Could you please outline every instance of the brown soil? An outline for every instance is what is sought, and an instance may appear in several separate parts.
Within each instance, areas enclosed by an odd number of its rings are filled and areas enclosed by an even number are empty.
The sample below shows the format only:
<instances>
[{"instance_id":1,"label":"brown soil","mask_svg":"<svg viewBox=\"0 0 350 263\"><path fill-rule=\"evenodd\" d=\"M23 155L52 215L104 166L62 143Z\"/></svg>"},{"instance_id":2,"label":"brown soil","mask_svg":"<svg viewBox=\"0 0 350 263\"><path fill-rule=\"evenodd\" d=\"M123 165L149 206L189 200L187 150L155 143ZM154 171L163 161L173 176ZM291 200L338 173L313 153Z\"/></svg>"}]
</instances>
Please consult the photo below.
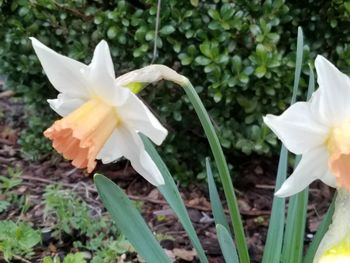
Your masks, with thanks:
<instances>
[{"instance_id":1,"label":"brown soil","mask_svg":"<svg viewBox=\"0 0 350 263\"><path fill-rule=\"evenodd\" d=\"M22 219L31 222L40 229L43 225L43 213L42 194L47 184L58 183L78 193L87 202L93 206L102 209L102 205L98 198L91 176L87 176L84 172L74 168L66 161L61 160L57 162L50 160L38 162L26 161L22 155L17 140L24 124L22 120L23 112L23 106L13 98L13 94L9 92L4 92L0 90L0 152L0 174L6 174L7 168L16 166L23 170L22 177L24 181L23 185L16 190L19 195L29 195L32 206ZM249 160L241 160L234 182L241 212L243 219L252 262L260 262L266 237L274 189L274 180L276 173L277 160L268 160L250 157ZM127 162L98 166L97 170L112 179L124 189L131 199L143 201L142 212L144 217L154 232L160 233L172 236L174 240L162 240L161 245L172 252L177 248L178 257L176 262L199 262L195 259L187 261L181 259L181 253L185 258L186 250L192 250L191 245L184 230L159 192L134 172ZM206 186L193 184L186 188L181 188L182 195L188 209L189 214L211 262L224 262L221 253L217 240ZM311 185L309 199L306 244L310 241L326 210L333 193L328 187L321 183L317 182ZM67 254L70 248L63 246L54 252L49 246L40 245L36 249L36 254L32 262L40 262L45 255L52 255L56 253ZM17 220L20 213L20 207L13 207L8 211L0 215L0 220L9 219ZM159 220L161 214L163 220ZM2 197L0 193L0 201Z\"/></svg>"}]
</instances>

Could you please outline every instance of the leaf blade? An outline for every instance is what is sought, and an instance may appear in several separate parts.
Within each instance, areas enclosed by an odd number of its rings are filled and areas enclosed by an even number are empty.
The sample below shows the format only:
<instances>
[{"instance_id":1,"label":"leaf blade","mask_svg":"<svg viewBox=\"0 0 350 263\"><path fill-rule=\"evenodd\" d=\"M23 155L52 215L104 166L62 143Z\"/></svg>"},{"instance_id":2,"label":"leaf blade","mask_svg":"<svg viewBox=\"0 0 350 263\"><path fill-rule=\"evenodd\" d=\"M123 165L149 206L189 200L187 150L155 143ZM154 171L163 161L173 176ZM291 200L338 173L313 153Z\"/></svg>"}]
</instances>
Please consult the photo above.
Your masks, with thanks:
<instances>
[{"instance_id":1,"label":"leaf blade","mask_svg":"<svg viewBox=\"0 0 350 263\"><path fill-rule=\"evenodd\" d=\"M231 235L228 231L223 225L218 224L217 223L216 228L218 239L224 258L226 262L239 263L239 261L235 245L231 237Z\"/></svg>"},{"instance_id":2,"label":"leaf blade","mask_svg":"<svg viewBox=\"0 0 350 263\"><path fill-rule=\"evenodd\" d=\"M162 249L138 211L131 202L125 193L113 182L104 176L99 174L95 174L94 179L98 192L104 204L121 231L134 247L139 254L148 262L171 262Z\"/></svg>"},{"instance_id":3,"label":"leaf blade","mask_svg":"<svg viewBox=\"0 0 350 263\"><path fill-rule=\"evenodd\" d=\"M335 207L336 193L333 197L333 198L332 202L319 227L310 245L304 258L303 263L312 263L313 261L314 256L321 241L324 235L327 231L330 224L332 220L333 212L334 214Z\"/></svg>"},{"instance_id":4,"label":"leaf blade","mask_svg":"<svg viewBox=\"0 0 350 263\"><path fill-rule=\"evenodd\" d=\"M221 200L220 199L216 185L213 177L212 170L210 165L209 158L206 158L206 164L207 176L209 193L212 210L214 217L216 225L221 225L226 228L229 233L230 233L230 228L225 215Z\"/></svg>"},{"instance_id":5,"label":"leaf blade","mask_svg":"<svg viewBox=\"0 0 350 263\"><path fill-rule=\"evenodd\" d=\"M178 217L180 221L188 235L193 245L197 252L198 257L202 263L208 263L204 250L201 244L194 228L192 224L189 216L180 194L172 176L171 175L166 165L156 150L154 146L147 137L142 134L140 134L144 144L146 150L153 160L157 166L164 178L165 184L158 187L159 190L163 195L167 201Z\"/></svg>"}]
</instances>

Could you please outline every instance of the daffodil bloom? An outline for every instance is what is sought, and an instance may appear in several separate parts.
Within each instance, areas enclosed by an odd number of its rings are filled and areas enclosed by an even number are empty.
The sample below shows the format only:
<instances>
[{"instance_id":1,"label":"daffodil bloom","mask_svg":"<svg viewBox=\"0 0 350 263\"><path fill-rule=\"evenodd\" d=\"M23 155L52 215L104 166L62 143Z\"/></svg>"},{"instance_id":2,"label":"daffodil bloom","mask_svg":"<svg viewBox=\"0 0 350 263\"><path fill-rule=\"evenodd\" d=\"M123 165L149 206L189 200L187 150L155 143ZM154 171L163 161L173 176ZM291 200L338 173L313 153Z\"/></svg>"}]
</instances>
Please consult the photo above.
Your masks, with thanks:
<instances>
[{"instance_id":1,"label":"daffodil bloom","mask_svg":"<svg viewBox=\"0 0 350 263\"><path fill-rule=\"evenodd\" d=\"M321 242L317 250L314 260L315 263L341 263L350 262L350 228L349 224L350 212L350 193L345 189L339 189L338 194L336 198L335 209L332 219L332 223L329 228Z\"/></svg>"},{"instance_id":2,"label":"daffodil bloom","mask_svg":"<svg viewBox=\"0 0 350 263\"><path fill-rule=\"evenodd\" d=\"M160 65L153 65L130 72L115 79L115 73L108 45L105 41L101 41L95 49L91 63L86 65L57 53L44 45L34 38L31 38L33 46L47 76L52 84L59 93L57 99L47 100L53 110L63 117L44 132L45 136L52 140L53 147L67 159L72 160L72 164L79 168L87 168L87 172L92 172L96 165L96 159L100 159L104 163L109 163L124 157L130 160L131 164L136 171L151 183L155 185L160 185L164 183L164 179L154 162L145 150L143 143L138 133L143 133L159 146L167 136L167 131L138 97L130 90L127 86L138 86L163 79L171 80L181 85L186 83L187 79L166 66Z\"/></svg>"},{"instance_id":3,"label":"daffodil bloom","mask_svg":"<svg viewBox=\"0 0 350 263\"><path fill-rule=\"evenodd\" d=\"M284 144L288 150L298 155L302 155L302 159L293 173L276 193L277 196L282 197L290 196L302 190L315 180L319 179L331 187L335 187L344 188L350 191L350 79L322 56L317 56L315 63L319 87L313 94L311 98L308 102L298 102L292 105L281 116L268 115L264 118L264 122L268 125Z\"/></svg>"},{"instance_id":4,"label":"daffodil bloom","mask_svg":"<svg viewBox=\"0 0 350 263\"><path fill-rule=\"evenodd\" d=\"M335 210L330 227L323 238L319 246L313 262L318 263L331 263L350 262L350 226L349 222L350 216L350 79L322 56L317 56L315 63L319 87L308 102L298 102L292 105L280 116L267 115L264 119L265 123L269 126L291 152L302 156L301 160L296 169L275 194L280 197L290 196L302 190L315 180L319 179L330 186L339 189L335 204Z\"/></svg>"}]
</instances>

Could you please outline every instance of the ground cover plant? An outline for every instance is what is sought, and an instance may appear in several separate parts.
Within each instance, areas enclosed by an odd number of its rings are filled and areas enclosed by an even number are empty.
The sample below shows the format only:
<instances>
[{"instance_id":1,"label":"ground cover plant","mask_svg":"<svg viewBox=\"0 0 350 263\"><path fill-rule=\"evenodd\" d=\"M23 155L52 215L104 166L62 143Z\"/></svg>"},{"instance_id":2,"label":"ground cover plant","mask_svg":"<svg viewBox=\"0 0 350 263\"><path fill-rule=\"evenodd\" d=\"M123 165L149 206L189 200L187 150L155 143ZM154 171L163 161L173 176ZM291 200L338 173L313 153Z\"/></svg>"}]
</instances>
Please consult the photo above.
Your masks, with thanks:
<instances>
[{"instance_id":1,"label":"ground cover plant","mask_svg":"<svg viewBox=\"0 0 350 263\"><path fill-rule=\"evenodd\" d=\"M33 196L34 191L22 198L16 198L26 185L21 176L21 171L9 168L6 174L0 177L0 188L6 190L2 192L1 200L4 205L0 213L2 217L8 215L11 219L0 220L0 250L1 258L8 262L32 262L28 260L38 260L38 262L68 262L93 262L97 263L112 262L123 254L130 253L134 251L131 245L118 231L107 215L102 214L99 207L94 208L91 204L86 203L80 196L71 191L71 188L65 189L59 184L52 184L39 190L40 196ZM72 254L62 255L56 254L55 251L65 246L71 246L68 250ZM43 251L41 258L37 258L42 249L50 244L51 248ZM40 219L33 217L40 206ZM80 253L73 251L84 251Z\"/></svg>"},{"instance_id":2,"label":"ground cover plant","mask_svg":"<svg viewBox=\"0 0 350 263\"><path fill-rule=\"evenodd\" d=\"M73 191L67 191L59 185L45 187L40 203L26 192L25 180L54 184L53 180L24 175L23 167L8 168L11 161L4 159L7 174L1 177L1 209L6 218L1 223L2 231L0 247L3 259L27 262L36 256L36 248L48 241L50 253L42 252L45 261L79 262L155 262L194 261L209 263L212 259L209 252L204 247L189 214L188 207L170 170L154 145L160 146L170 132L167 128L139 97L139 93L154 86L148 85L162 80L173 83L173 90L180 86L185 91L187 103L197 116L202 130L202 138L207 140L213 161L209 158L203 159L212 216L203 215L200 221L209 221L214 224L212 235L220 250L219 260L223 262L251 262L252 253L242 218L244 210L233 185L229 167L217 129L200 96L198 90L186 76L167 66L153 63L157 56L159 42L161 5L158 1L153 39L154 44L152 64L122 74L116 75L109 45L105 40L99 40L90 59L82 62L57 53L35 37L30 37L31 44L46 76L58 93L56 98L47 99L49 105L60 117L43 131L43 136L50 140L54 149L76 168L64 175L94 172L93 179L96 188L84 183L62 183ZM349 161L349 119L350 79L321 54L317 56L313 64L307 64L307 94L298 89L302 85L303 60L310 54L305 46L302 28L298 27L295 57L294 81L290 106L280 115L267 114L263 119L265 129L270 128L282 142L273 197L265 243L258 260L265 262L341 262L350 260L349 230L347 222L350 184L348 179ZM104 175L103 165L127 165L128 169L141 176L153 187L154 195L162 196L162 201L177 218L188 238L191 250L174 248L168 249L163 242L175 239L171 235L154 233L151 222L145 220L142 209L132 201L136 197L128 195L129 189L123 189ZM308 210L309 184L318 179L336 190L329 208L310 243L305 243L305 230ZM255 68L254 73L258 78L269 77L266 64L272 54L261 42L256 46L258 57L254 60L262 64ZM202 53L215 62L221 54L218 45L203 43L199 46ZM39 212L44 228L37 228L26 215L40 206ZM218 16L213 10L209 16L223 20L230 5L223 3ZM204 62L208 80L220 70L214 65ZM15 132L10 129L5 131L5 144L14 140ZM82 188L91 205L73 192ZM167 220L163 211L155 215L158 223ZM61 257L56 250L65 245L68 253ZM15 159L16 152L4 146L4 151ZM289 159L295 167L287 179ZM102 213L99 197L109 214ZM1 96L12 97L13 93L5 91ZM16 222L9 220L14 215L18 217ZM226 58L220 59L216 62L224 63ZM192 156L201 160L201 154ZM287 208L285 198L290 196ZM295 156L288 157L288 150ZM214 23L209 25L212 29L216 27ZM317 88L315 78L315 68L317 76ZM62 8L67 6L54 3ZM195 0L192 5L200 5Z\"/></svg>"}]
</instances>

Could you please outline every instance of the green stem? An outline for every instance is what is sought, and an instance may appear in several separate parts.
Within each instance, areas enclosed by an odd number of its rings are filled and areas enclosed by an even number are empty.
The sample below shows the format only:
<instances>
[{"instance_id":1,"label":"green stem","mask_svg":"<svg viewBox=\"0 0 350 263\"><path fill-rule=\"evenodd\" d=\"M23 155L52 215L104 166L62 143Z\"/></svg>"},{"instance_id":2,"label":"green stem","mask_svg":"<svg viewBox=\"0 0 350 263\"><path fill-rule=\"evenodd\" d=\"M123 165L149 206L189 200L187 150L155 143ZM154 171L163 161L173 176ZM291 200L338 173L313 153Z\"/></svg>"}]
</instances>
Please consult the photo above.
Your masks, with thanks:
<instances>
[{"instance_id":1,"label":"green stem","mask_svg":"<svg viewBox=\"0 0 350 263\"><path fill-rule=\"evenodd\" d=\"M189 81L182 85L187 95L195 110L204 130L209 142L219 173L223 187L229 210L235 237L237 244L237 248L239 255L241 263L250 263L249 256L247 246L245 238L244 230L241 219L238 205L229 171L222 148L217 135L215 131L214 127L204 106L200 98L191 83Z\"/></svg>"}]
</instances>

